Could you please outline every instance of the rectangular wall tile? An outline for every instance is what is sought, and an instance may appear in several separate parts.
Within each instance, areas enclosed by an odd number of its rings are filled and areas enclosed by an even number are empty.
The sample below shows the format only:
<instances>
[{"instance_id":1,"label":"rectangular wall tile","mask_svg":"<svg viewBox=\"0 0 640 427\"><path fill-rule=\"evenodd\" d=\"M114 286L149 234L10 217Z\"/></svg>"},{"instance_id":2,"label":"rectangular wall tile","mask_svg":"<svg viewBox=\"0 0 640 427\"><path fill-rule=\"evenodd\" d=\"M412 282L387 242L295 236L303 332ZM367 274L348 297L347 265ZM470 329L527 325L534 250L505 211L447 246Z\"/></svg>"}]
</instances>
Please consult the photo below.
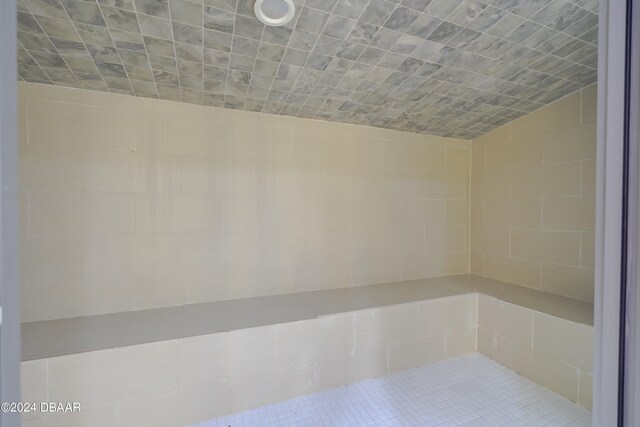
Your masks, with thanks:
<instances>
[{"instance_id":1,"label":"rectangular wall tile","mask_svg":"<svg viewBox=\"0 0 640 427\"><path fill-rule=\"evenodd\" d=\"M570 95L490 132L472 141L471 196L471 272L492 278L585 300L593 300L593 233L595 225L595 148L596 144L595 103L596 85Z\"/></svg>"},{"instance_id":2,"label":"rectangular wall tile","mask_svg":"<svg viewBox=\"0 0 640 427\"><path fill-rule=\"evenodd\" d=\"M44 307L45 298L35 297L25 311L25 320L41 320L273 294L325 289L468 272L468 217L470 149L469 141L333 123L329 123L60 88L38 90L27 84L21 86L21 115L20 180L24 203L21 228L23 267L31 295L57 295L50 310ZM102 286L113 280L113 293Z\"/></svg>"}]
</instances>

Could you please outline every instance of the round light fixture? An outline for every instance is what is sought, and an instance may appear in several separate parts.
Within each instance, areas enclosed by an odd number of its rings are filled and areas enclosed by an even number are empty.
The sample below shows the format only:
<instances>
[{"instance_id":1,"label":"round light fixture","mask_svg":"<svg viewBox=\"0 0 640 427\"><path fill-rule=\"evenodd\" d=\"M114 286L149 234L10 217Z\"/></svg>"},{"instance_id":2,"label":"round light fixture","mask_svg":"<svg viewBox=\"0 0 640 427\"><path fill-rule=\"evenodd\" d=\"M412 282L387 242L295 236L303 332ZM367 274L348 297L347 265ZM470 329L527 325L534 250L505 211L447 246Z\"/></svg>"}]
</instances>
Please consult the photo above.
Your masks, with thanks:
<instances>
[{"instance_id":1,"label":"round light fixture","mask_svg":"<svg viewBox=\"0 0 640 427\"><path fill-rule=\"evenodd\" d=\"M292 0L255 0L254 11L259 20L266 25L271 26L281 26L286 24L291 21L295 13L295 6Z\"/></svg>"}]
</instances>

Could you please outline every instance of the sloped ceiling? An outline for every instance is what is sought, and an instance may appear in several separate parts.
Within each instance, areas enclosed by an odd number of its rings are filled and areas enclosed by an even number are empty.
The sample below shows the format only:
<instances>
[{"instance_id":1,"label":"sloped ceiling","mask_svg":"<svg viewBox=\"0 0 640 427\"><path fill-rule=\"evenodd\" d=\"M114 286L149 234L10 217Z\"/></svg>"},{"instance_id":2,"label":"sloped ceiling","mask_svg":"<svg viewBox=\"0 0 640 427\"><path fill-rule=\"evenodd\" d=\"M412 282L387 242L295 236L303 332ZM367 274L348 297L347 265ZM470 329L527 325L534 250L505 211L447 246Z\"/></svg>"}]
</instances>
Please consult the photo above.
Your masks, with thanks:
<instances>
[{"instance_id":1,"label":"sloped ceiling","mask_svg":"<svg viewBox=\"0 0 640 427\"><path fill-rule=\"evenodd\" d=\"M252 111L383 127L406 131L471 139L596 81L597 47L597 0L307 0L296 0L296 17L285 27L265 27L253 15L253 0L18 0L19 76L20 80Z\"/></svg>"}]
</instances>

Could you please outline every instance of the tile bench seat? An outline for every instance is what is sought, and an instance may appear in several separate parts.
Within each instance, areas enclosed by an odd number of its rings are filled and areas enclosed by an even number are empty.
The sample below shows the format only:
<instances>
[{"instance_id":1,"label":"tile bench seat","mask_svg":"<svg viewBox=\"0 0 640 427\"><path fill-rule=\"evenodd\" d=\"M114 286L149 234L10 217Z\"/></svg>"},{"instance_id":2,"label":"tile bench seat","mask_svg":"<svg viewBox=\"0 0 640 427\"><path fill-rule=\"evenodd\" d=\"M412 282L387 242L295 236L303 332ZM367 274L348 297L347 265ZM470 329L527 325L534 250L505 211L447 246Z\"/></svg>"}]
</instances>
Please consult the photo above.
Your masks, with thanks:
<instances>
[{"instance_id":1,"label":"tile bench seat","mask_svg":"<svg viewBox=\"0 0 640 427\"><path fill-rule=\"evenodd\" d=\"M357 287L260 297L100 315L23 323L22 328L22 360L34 360L43 358L161 341L315 318L327 315L478 292L508 302L575 322L593 325L593 304L473 275L457 275L444 277L389 283Z\"/></svg>"}]
</instances>

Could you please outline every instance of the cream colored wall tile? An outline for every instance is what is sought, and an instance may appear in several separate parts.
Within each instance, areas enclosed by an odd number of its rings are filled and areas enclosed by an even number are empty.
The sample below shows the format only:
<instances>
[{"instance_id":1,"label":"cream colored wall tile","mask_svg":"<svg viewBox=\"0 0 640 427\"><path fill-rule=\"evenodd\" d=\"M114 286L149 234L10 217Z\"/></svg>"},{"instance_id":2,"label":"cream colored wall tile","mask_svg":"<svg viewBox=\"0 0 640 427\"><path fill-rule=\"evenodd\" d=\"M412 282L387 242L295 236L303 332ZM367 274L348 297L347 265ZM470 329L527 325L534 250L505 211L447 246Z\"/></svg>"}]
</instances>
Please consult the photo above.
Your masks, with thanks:
<instances>
[{"instance_id":1,"label":"cream colored wall tile","mask_svg":"<svg viewBox=\"0 0 640 427\"><path fill-rule=\"evenodd\" d=\"M232 372L239 370L255 369L252 367L259 367L273 364L277 359L277 348L278 326L271 325L234 331L228 335L226 347L228 349L223 355L229 366L233 367Z\"/></svg>"},{"instance_id":2,"label":"cream colored wall tile","mask_svg":"<svg viewBox=\"0 0 640 427\"><path fill-rule=\"evenodd\" d=\"M90 239L86 247L87 267L88 273L93 276L108 276L116 272L122 275L130 275L136 272L136 236L132 234L125 234L117 235L111 235L95 236Z\"/></svg>"},{"instance_id":3,"label":"cream colored wall tile","mask_svg":"<svg viewBox=\"0 0 640 427\"><path fill-rule=\"evenodd\" d=\"M576 232L561 231L543 231L523 229L513 229L511 232L511 256L537 261L549 262L570 265L578 265L580 252L580 234Z\"/></svg>"},{"instance_id":4,"label":"cream colored wall tile","mask_svg":"<svg viewBox=\"0 0 640 427\"><path fill-rule=\"evenodd\" d=\"M471 194L474 199L490 199L494 200L508 197L510 189L509 170L507 169L501 169L490 172L482 173L473 176L471 183Z\"/></svg>"},{"instance_id":5,"label":"cream colored wall tile","mask_svg":"<svg viewBox=\"0 0 640 427\"><path fill-rule=\"evenodd\" d=\"M367 168L388 168L399 169L401 165L401 157L402 153L400 147L401 143L396 141L382 139L362 137L357 137L353 139L354 161L355 166Z\"/></svg>"},{"instance_id":6,"label":"cream colored wall tile","mask_svg":"<svg viewBox=\"0 0 640 427\"><path fill-rule=\"evenodd\" d=\"M171 197L171 219L172 231L181 232L206 231L208 222L208 199L206 196L194 195L178 194Z\"/></svg>"},{"instance_id":7,"label":"cream colored wall tile","mask_svg":"<svg viewBox=\"0 0 640 427\"><path fill-rule=\"evenodd\" d=\"M572 322L552 316L536 312L534 312L534 324L533 349L549 357L588 372L592 372L593 368L593 327Z\"/></svg>"},{"instance_id":8,"label":"cream colored wall tile","mask_svg":"<svg viewBox=\"0 0 640 427\"><path fill-rule=\"evenodd\" d=\"M455 252L464 251L466 247L466 227L462 226L451 226L447 227L443 227L441 230L444 236L444 243L440 250L443 252Z\"/></svg>"},{"instance_id":9,"label":"cream colored wall tile","mask_svg":"<svg viewBox=\"0 0 640 427\"><path fill-rule=\"evenodd\" d=\"M255 266L231 267L227 269L224 278L219 287L219 298L223 300L246 298L257 296L283 294L293 292L293 285L295 277L295 267L293 263L289 264L283 262L281 265L261 263Z\"/></svg>"},{"instance_id":10,"label":"cream colored wall tile","mask_svg":"<svg viewBox=\"0 0 640 427\"><path fill-rule=\"evenodd\" d=\"M482 139L472 140L471 149L471 173L476 174L485 172L485 145Z\"/></svg>"},{"instance_id":11,"label":"cream colored wall tile","mask_svg":"<svg viewBox=\"0 0 640 427\"><path fill-rule=\"evenodd\" d=\"M403 261L402 272L403 280L411 280L415 279L440 276L444 274L444 254L438 253L433 254L427 254L411 256L404 256Z\"/></svg>"},{"instance_id":12,"label":"cream colored wall tile","mask_svg":"<svg viewBox=\"0 0 640 427\"><path fill-rule=\"evenodd\" d=\"M472 147L482 165L472 167L471 214L471 270L482 275L530 287L541 288L541 263L546 262L568 266L592 266L593 241L588 233L583 240L581 231L589 232L593 230L595 210L592 197L595 192L595 124L581 119L587 101L595 92L586 94L578 92L540 109L472 141ZM588 290L592 281L581 282L574 273L570 282L550 280L549 266L545 272L545 291L567 294L567 287ZM557 267L568 271L570 267ZM488 169L496 172L482 173ZM495 230L503 230L501 236ZM582 279L588 279L582 271ZM505 244L504 234L508 236Z\"/></svg>"},{"instance_id":13,"label":"cream colored wall tile","mask_svg":"<svg viewBox=\"0 0 640 427\"><path fill-rule=\"evenodd\" d=\"M21 98L34 98L48 100L61 101L75 103L83 103L87 92L82 90L51 85L27 83L23 82L18 82L18 96Z\"/></svg>"},{"instance_id":14,"label":"cream colored wall tile","mask_svg":"<svg viewBox=\"0 0 640 427\"><path fill-rule=\"evenodd\" d=\"M386 283L398 281L402 281L402 257L397 257L375 258L367 258L355 263L353 267L352 276L353 284L356 286L367 284Z\"/></svg>"},{"instance_id":15,"label":"cream colored wall tile","mask_svg":"<svg viewBox=\"0 0 640 427\"><path fill-rule=\"evenodd\" d=\"M88 139L84 142L83 146L93 149L122 150L131 151L135 148L134 139L134 117L131 110L100 107L86 106L83 109L86 115L85 118L86 122L83 124L86 128Z\"/></svg>"},{"instance_id":16,"label":"cream colored wall tile","mask_svg":"<svg viewBox=\"0 0 640 427\"><path fill-rule=\"evenodd\" d=\"M508 257L486 253L484 256L484 274L495 279L524 286L536 288L540 288L540 263L527 259Z\"/></svg>"},{"instance_id":17,"label":"cream colored wall tile","mask_svg":"<svg viewBox=\"0 0 640 427\"><path fill-rule=\"evenodd\" d=\"M294 154L299 160L303 161L328 165L353 165L353 137L346 135L336 135L328 139L325 133L294 129L293 135L294 147Z\"/></svg>"},{"instance_id":18,"label":"cream colored wall tile","mask_svg":"<svg viewBox=\"0 0 640 427\"><path fill-rule=\"evenodd\" d=\"M140 276L150 275L154 273L163 274L170 274L181 268L200 266L197 262L198 260L191 258L192 264L182 257L190 255L194 252L187 254L185 246L191 244L195 245L189 249L195 252L198 248L204 250L199 256L203 258L210 257L212 252L207 245L199 246L195 246L200 242L194 239L187 242L189 237L193 237L196 233L186 233L182 234L170 233L160 233L156 234L148 233L139 233L132 236L135 252L135 265L136 271ZM153 272L148 275L147 272Z\"/></svg>"},{"instance_id":19,"label":"cream colored wall tile","mask_svg":"<svg viewBox=\"0 0 640 427\"><path fill-rule=\"evenodd\" d=\"M217 334L205 335L179 339L177 343L177 357L178 381L179 387L196 387L219 381L229 381L230 377L228 371L231 361L226 350L229 340L229 334L221 333Z\"/></svg>"},{"instance_id":20,"label":"cream colored wall tile","mask_svg":"<svg viewBox=\"0 0 640 427\"><path fill-rule=\"evenodd\" d=\"M549 230L593 231L595 227L595 197L559 197L557 198L543 198L543 228Z\"/></svg>"},{"instance_id":21,"label":"cream colored wall tile","mask_svg":"<svg viewBox=\"0 0 640 427\"><path fill-rule=\"evenodd\" d=\"M444 200L407 199L402 200L402 223L406 226L440 226L445 224L445 206L448 202ZM456 213L455 205L451 205L451 212Z\"/></svg>"},{"instance_id":22,"label":"cream colored wall tile","mask_svg":"<svg viewBox=\"0 0 640 427\"><path fill-rule=\"evenodd\" d=\"M508 155L509 159L508 164L511 169L515 169L523 167L541 167L543 164L543 142L545 137L543 133L542 135L531 135L512 140L507 146Z\"/></svg>"},{"instance_id":23,"label":"cream colored wall tile","mask_svg":"<svg viewBox=\"0 0 640 427\"><path fill-rule=\"evenodd\" d=\"M294 281L294 288L298 291L305 291L325 289L331 289L347 287L351 285L351 265L347 260L325 259L308 260L296 262L295 266Z\"/></svg>"},{"instance_id":24,"label":"cream colored wall tile","mask_svg":"<svg viewBox=\"0 0 640 427\"><path fill-rule=\"evenodd\" d=\"M470 203L470 227L485 226L484 217L484 204L485 204L484 200L472 200Z\"/></svg>"},{"instance_id":25,"label":"cream colored wall tile","mask_svg":"<svg viewBox=\"0 0 640 427\"><path fill-rule=\"evenodd\" d=\"M170 393L160 393L122 401L118 402L117 408L118 418L117 425L125 427L132 426L143 426L147 427L156 426L166 426L175 425L177 392Z\"/></svg>"},{"instance_id":26,"label":"cream colored wall tile","mask_svg":"<svg viewBox=\"0 0 640 427\"><path fill-rule=\"evenodd\" d=\"M333 254L340 254L345 253L346 256L351 257L355 260L359 260L376 258L379 253L377 245L378 241L375 231L372 227L359 227L351 229L342 229L326 231L332 238L331 246L341 248L336 250Z\"/></svg>"},{"instance_id":27,"label":"cream colored wall tile","mask_svg":"<svg viewBox=\"0 0 640 427\"><path fill-rule=\"evenodd\" d=\"M230 393L230 409L231 413L235 413L254 408L278 401L278 369L274 366L269 366L262 370L249 373L245 373L239 372L232 375Z\"/></svg>"},{"instance_id":28,"label":"cream colored wall tile","mask_svg":"<svg viewBox=\"0 0 640 427\"><path fill-rule=\"evenodd\" d=\"M533 228L540 228L542 221L542 200L538 198L518 198L509 200L509 224L514 227Z\"/></svg>"},{"instance_id":29,"label":"cream colored wall tile","mask_svg":"<svg viewBox=\"0 0 640 427\"><path fill-rule=\"evenodd\" d=\"M513 304L508 303L489 296L480 294L478 297L478 326L487 332L496 332L498 336L517 342L521 345L531 349L533 330L533 314L532 310Z\"/></svg>"},{"instance_id":30,"label":"cream colored wall tile","mask_svg":"<svg viewBox=\"0 0 640 427\"><path fill-rule=\"evenodd\" d=\"M593 389L593 375L584 371L580 371L579 378L579 388L578 403L583 406L590 410L592 409Z\"/></svg>"},{"instance_id":31,"label":"cream colored wall tile","mask_svg":"<svg viewBox=\"0 0 640 427\"><path fill-rule=\"evenodd\" d=\"M486 274L484 272L484 254L480 252L471 252L470 259L470 272L473 274L482 275Z\"/></svg>"},{"instance_id":32,"label":"cream colored wall tile","mask_svg":"<svg viewBox=\"0 0 640 427\"><path fill-rule=\"evenodd\" d=\"M221 381L201 387L181 387L175 396L175 400L173 404L175 407L175 420L171 420L177 424L186 425L191 424L223 416L229 413L230 403L230 383Z\"/></svg>"},{"instance_id":33,"label":"cream colored wall tile","mask_svg":"<svg viewBox=\"0 0 640 427\"><path fill-rule=\"evenodd\" d=\"M567 128L541 135L544 141L544 158L545 164L552 163L595 158L596 152L596 122L591 122L573 127Z\"/></svg>"},{"instance_id":34,"label":"cream colored wall tile","mask_svg":"<svg viewBox=\"0 0 640 427\"><path fill-rule=\"evenodd\" d=\"M469 223L469 202L465 200L447 200L446 205L445 212L446 224L450 226L462 225L467 226ZM433 225L430 221L427 225Z\"/></svg>"},{"instance_id":35,"label":"cream colored wall tile","mask_svg":"<svg viewBox=\"0 0 640 427\"><path fill-rule=\"evenodd\" d=\"M387 257L398 255L417 255L425 252L425 239L423 227L385 227L377 230L378 234L380 249L380 256Z\"/></svg>"},{"instance_id":36,"label":"cream colored wall tile","mask_svg":"<svg viewBox=\"0 0 640 427\"><path fill-rule=\"evenodd\" d=\"M478 326L477 333L477 351L482 354L495 360L497 359L497 332L493 331L488 331L482 327Z\"/></svg>"},{"instance_id":37,"label":"cream colored wall tile","mask_svg":"<svg viewBox=\"0 0 640 427\"><path fill-rule=\"evenodd\" d=\"M404 341L393 343L388 347L388 372L392 373L405 370L435 362L445 359L445 339L444 335L437 335L419 339L415 341Z\"/></svg>"},{"instance_id":38,"label":"cream colored wall tile","mask_svg":"<svg viewBox=\"0 0 640 427\"><path fill-rule=\"evenodd\" d=\"M357 351L353 353L336 357L324 358L318 360L318 390L338 387L371 378L379 377L387 374L387 347L380 347L378 348L368 348L364 351Z\"/></svg>"},{"instance_id":39,"label":"cream colored wall tile","mask_svg":"<svg viewBox=\"0 0 640 427\"><path fill-rule=\"evenodd\" d=\"M144 275L136 277L138 281L135 290L135 294L136 310L140 310L178 305L182 305L186 303L186 290L178 285L177 272L172 272L153 275Z\"/></svg>"},{"instance_id":40,"label":"cream colored wall tile","mask_svg":"<svg viewBox=\"0 0 640 427\"><path fill-rule=\"evenodd\" d=\"M453 148L447 147L446 156L446 170L449 172L454 172L470 171L470 164L471 146L469 143L468 147L462 149L458 148Z\"/></svg>"},{"instance_id":41,"label":"cream colored wall tile","mask_svg":"<svg viewBox=\"0 0 640 427\"><path fill-rule=\"evenodd\" d=\"M544 185L542 178L543 171L537 167L526 167L514 168L510 170L510 174L506 181L509 189L509 195L513 198L534 198L539 197L545 194Z\"/></svg>"},{"instance_id":42,"label":"cream colored wall tile","mask_svg":"<svg viewBox=\"0 0 640 427\"><path fill-rule=\"evenodd\" d=\"M468 174L446 174L430 173L430 172L426 174L426 197L432 199L452 199L461 200L467 198L468 188Z\"/></svg>"},{"instance_id":43,"label":"cream colored wall tile","mask_svg":"<svg viewBox=\"0 0 640 427\"><path fill-rule=\"evenodd\" d=\"M209 153L207 132L208 130L207 122L201 117L193 117L187 114L174 114L165 116L164 135L160 151L172 154L199 155L205 155Z\"/></svg>"},{"instance_id":44,"label":"cream colored wall tile","mask_svg":"<svg viewBox=\"0 0 640 427\"><path fill-rule=\"evenodd\" d=\"M543 263L541 266L541 287L543 290L550 291L573 298L593 302L594 298L594 270L591 268L584 268Z\"/></svg>"},{"instance_id":45,"label":"cream colored wall tile","mask_svg":"<svg viewBox=\"0 0 640 427\"><path fill-rule=\"evenodd\" d=\"M82 427L86 426L107 427L117 425L117 413L116 404L106 404L89 407L82 407L80 412L62 413L43 418L28 420L23 420L22 426L35 427Z\"/></svg>"},{"instance_id":46,"label":"cream colored wall tile","mask_svg":"<svg viewBox=\"0 0 640 427\"><path fill-rule=\"evenodd\" d=\"M78 402L83 406L89 406L116 402L118 393L118 368L115 357L116 350L103 350L58 357L48 359L49 370L48 375L49 400L55 402Z\"/></svg>"},{"instance_id":47,"label":"cream colored wall tile","mask_svg":"<svg viewBox=\"0 0 640 427\"><path fill-rule=\"evenodd\" d=\"M583 232L581 235L581 266L588 268L594 268L595 250L595 237L594 233Z\"/></svg>"},{"instance_id":48,"label":"cream colored wall tile","mask_svg":"<svg viewBox=\"0 0 640 427\"><path fill-rule=\"evenodd\" d=\"M419 199L424 198L426 194L433 194L435 198L447 198L440 195L445 194L448 188L443 187L448 183L443 183L441 187L434 188L431 192L425 193L426 187L433 182L435 183L436 179L428 179L426 172L418 170L385 170L380 173L381 187L381 196L383 197ZM440 174L443 180L449 177L450 175ZM438 190L442 191L439 194Z\"/></svg>"},{"instance_id":49,"label":"cream colored wall tile","mask_svg":"<svg viewBox=\"0 0 640 427\"><path fill-rule=\"evenodd\" d=\"M89 215L83 216L82 208L79 202L80 192L54 191L37 191L25 192L25 199L28 199L27 203L26 211L21 212L21 222L29 233L25 233L33 236L60 235L79 234L84 228L82 225Z\"/></svg>"},{"instance_id":50,"label":"cream colored wall tile","mask_svg":"<svg viewBox=\"0 0 640 427\"><path fill-rule=\"evenodd\" d=\"M354 347L356 352L365 350L369 348L377 348L382 347L396 341L413 340L417 338L418 304L403 304L401 305L367 310L356 312L354 317L355 325L355 336Z\"/></svg>"},{"instance_id":51,"label":"cream colored wall tile","mask_svg":"<svg viewBox=\"0 0 640 427\"><path fill-rule=\"evenodd\" d=\"M472 227L471 230L472 237L471 239L472 251L484 252L496 255L507 256L509 253L509 229L506 227Z\"/></svg>"},{"instance_id":52,"label":"cream colored wall tile","mask_svg":"<svg viewBox=\"0 0 640 427\"><path fill-rule=\"evenodd\" d=\"M484 207L484 222L486 226L493 227L504 227L510 223L510 200L506 199L498 199L486 203Z\"/></svg>"},{"instance_id":53,"label":"cream colored wall tile","mask_svg":"<svg viewBox=\"0 0 640 427\"><path fill-rule=\"evenodd\" d=\"M90 133L87 124L87 114L83 104L42 100L36 100L30 99L28 103L28 145L39 145L80 148L85 147L90 139Z\"/></svg>"},{"instance_id":54,"label":"cream colored wall tile","mask_svg":"<svg viewBox=\"0 0 640 427\"><path fill-rule=\"evenodd\" d=\"M79 277L85 274L86 262L86 253L88 245L84 238L73 236L49 236L45 237L30 237L20 239L20 276L28 280L34 279Z\"/></svg>"},{"instance_id":55,"label":"cream colored wall tile","mask_svg":"<svg viewBox=\"0 0 640 427\"><path fill-rule=\"evenodd\" d=\"M24 224L23 271L34 292L48 290L26 304L26 320L65 317L259 295L370 284L385 281L468 272L467 206L470 145L468 141L227 110L73 90L26 85L22 90L21 119L25 138L20 154L20 178L29 218ZM414 247L404 244L425 230L402 228L442 225L447 224L432 241L442 242L442 254L426 256L423 239L418 238ZM386 233L384 246L369 227L396 227L397 236ZM410 248L406 260L391 251L399 245ZM46 308L47 296L54 303Z\"/></svg>"},{"instance_id":56,"label":"cream colored wall tile","mask_svg":"<svg viewBox=\"0 0 640 427\"><path fill-rule=\"evenodd\" d=\"M445 356L448 358L459 357L477 351L477 344L476 329L463 334L456 333L449 335L445 335Z\"/></svg>"},{"instance_id":57,"label":"cream colored wall tile","mask_svg":"<svg viewBox=\"0 0 640 427\"><path fill-rule=\"evenodd\" d=\"M541 385L550 389L575 402L578 398L578 380L579 370L574 367L553 359L551 359L536 351L531 351L530 365L524 375Z\"/></svg>"},{"instance_id":58,"label":"cream colored wall tile","mask_svg":"<svg viewBox=\"0 0 640 427\"><path fill-rule=\"evenodd\" d=\"M29 319L33 321L38 320L47 320L70 316L73 317L133 310L136 308L135 289L136 281L128 277L108 276L104 277L41 278L30 280L29 285L28 299L29 303Z\"/></svg>"},{"instance_id":59,"label":"cream colored wall tile","mask_svg":"<svg viewBox=\"0 0 640 427\"><path fill-rule=\"evenodd\" d=\"M145 187L145 177L143 160L143 156L139 153L128 151L122 151L90 150L87 154L86 164L88 173L88 189L95 191L132 192L142 192Z\"/></svg>"},{"instance_id":60,"label":"cream colored wall tile","mask_svg":"<svg viewBox=\"0 0 640 427\"><path fill-rule=\"evenodd\" d=\"M350 312L307 321L295 322L278 325L277 330L278 337L277 348L277 361L280 366L310 362L325 357L345 355L351 353L354 348L354 315Z\"/></svg>"},{"instance_id":61,"label":"cream colored wall tile","mask_svg":"<svg viewBox=\"0 0 640 427\"><path fill-rule=\"evenodd\" d=\"M450 275L454 275L465 274L469 273L469 251L460 251L458 252L449 252L444 255L443 275L447 276Z\"/></svg>"},{"instance_id":62,"label":"cream colored wall tile","mask_svg":"<svg viewBox=\"0 0 640 427\"><path fill-rule=\"evenodd\" d=\"M475 294L473 294L423 301L418 304L418 333L419 337L425 337L443 335L454 335L463 336L471 332L475 333L476 323L476 310L477 302Z\"/></svg>"},{"instance_id":63,"label":"cream colored wall tile","mask_svg":"<svg viewBox=\"0 0 640 427\"><path fill-rule=\"evenodd\" d=\"M432 172L444 172L446 167L446 148L442 146L417 142L405 142L403 145L402 160L402 169L426 170ZM462 170L455 170L456 173Z\"/></svg>"},{"instance_id":64,"label":"cream colored wall tile","mask_svg":"<svg viewBox=\"0 0 640 427\"><path fill-rule=\"evenodd\" d=\"M42 402L49 402L48 395L48 385L47 380L48 374L47 359L22 362L20 368L21 390L21 402L37 403ZM43 418L47 415L39 412L22 413L22 421L38 418Z\"/></svg>"},{"instance_id":65,"label":"cream colored wall tile","mask_svg":"<svg viewBox=\"0 0 640 427\"><path fill-rule=\"evenodd\" d=\"M53 190L57 189L70 190L85 190L89 188L87 164L88 155L86 151L67 147L56 147L40 145L19 146L19 171L22 189L40 189Z\"/></svg>"},{"instance_id":66,"label":"cream colored wall tile","mask_svg":"<svg viewBox=\"0 0 640 427\"><path fill-rule=\"evenodd\" d=\"M159 393L175 391L178 385L177 364L177 344L175 340L118 348L115 355L117 383L117 400L124 400Z\"/></svg>"},{"instance_id":67,"label":"cream colored wall tile","mask_svg":"<svg viewBox=\"0 0 640 427\"><path fill-rule=\"evenodd\" d=\"M580 93L577 92L516 120L511 123L511 136L514 140L523 136L550 131L573 125L579 124L581 120Z\"/></svg>"},{"instance_id":68,"label":"cream colored wall tile","mask_svg":"<svg viewBox=\"0 0 640 427\"><path fill-rule=\"evenodd\" d=\"M597 116L597 85L595 84L586 88L581 91L581 119L582 123L596 122Z\"/></svg>"},{"instance_id":69,"label":"cream colored wall tile","mask_svg":"<svg viewBox=\"0 0 640 427\"><path fill-rule=\"evenodd\" d=\"M135 230L135 199L133 194L127 193L93 193L85 202L88 206L83 209L82 215L85 226L89 233L133 233Z\"/></svg>"},{"instance_id":70,"label":"cream colored wall tile","mask_svg":"<svg viewBox=\"0 0 640 427\"><path fill-rule=\"evenodd\" d=\"M509 138L510 134L508 126L503 126L494 131L494 139L486 140L485 145L485 172L492 172L509 167L509 155L510 151L509 142L510 142Z\"/></svg>"},{"instance_id":71,"label":"cream colored wall tile","mask_svg":"<svg viewBox=\"0 0 640 427\"><path fill-rule=\"evenodd\" d=\"M23 147L27 145L28 141L28 99L23 97L19 97L18 100L18 147Z\"/></svg>"},{"instance_id":72,"label":"cream colored wall tile","mask_svg":"<svg viewBox=\"0 0 640 427\"><path fill-rule=\"evenodd\" d=\"M495 360L499 363L509 368L530 379L532 379L532 375L530 374L534 353L530 345L509 339L503 336L496 334Z\"/></svg>"},{"instance_id":73,"label":"cream colored wall tile","mask_svg":"<svg viewBox=\"0 0 640 427\"><path fill-rule=\"evenodd\" d=\"M596 172L595 159L589 159L581 161L581 194L585 196L594 196L596 189Z\"/></svg>"},{"instance_id":74,"label":"cream colored wall tile","mask_svg":"<svg viewBox=\"0 0 640 427\"><path fill-rule=\"evenodd\" d=\"M545 166L541 172L542 190L544 196L568 196L580 194L581 179L580 166L580 162L570 162L568 163L556 164Z\"/></svg>"}]
</instances>

